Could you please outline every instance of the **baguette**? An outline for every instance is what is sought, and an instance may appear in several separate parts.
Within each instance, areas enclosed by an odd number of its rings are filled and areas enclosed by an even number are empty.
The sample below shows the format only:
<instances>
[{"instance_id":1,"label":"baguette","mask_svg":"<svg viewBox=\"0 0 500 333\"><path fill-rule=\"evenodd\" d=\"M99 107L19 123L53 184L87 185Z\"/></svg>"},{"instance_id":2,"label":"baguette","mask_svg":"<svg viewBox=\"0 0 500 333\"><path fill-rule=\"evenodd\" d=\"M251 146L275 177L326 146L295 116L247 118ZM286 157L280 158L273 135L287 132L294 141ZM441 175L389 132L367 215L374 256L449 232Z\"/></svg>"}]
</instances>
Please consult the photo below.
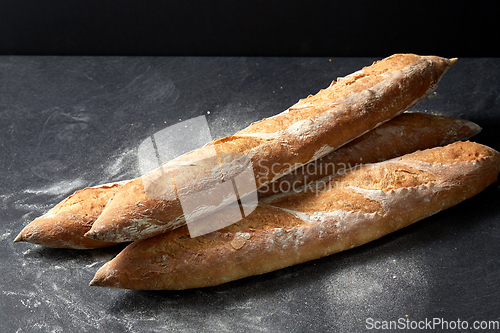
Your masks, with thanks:
<instances>
[{"instance_id":1,"label":"baguette","mask_svg":"<svg viewBox=\"0 0 500 333\"><path fill-rule=\"evenodd\" d=\"M117 190L89 231L84 235L96 240L115 242L131 241L151 237L182 226L186 221L199 219L230 203L222 201L197 204L192 215L186 216L178 197L181 193L185 198L212 189L225 180L231 180L240 173L245 164L240 161L242 155L251 160L257 189L301 166L324 156L408 109L434 90L441 77L457 60L432 56L424 57L408 54L398 54L387 58L335 82L328 88L299 102L281 114L255 123L232 136L216 140L205 146L164 164L157 170L127 183ZM223 166L223 172L214 176L214 171ZM243 197L246 193L238 193Z\"/></svg>"},{"instance_id":2,"label":"baguette","mask_svg":"<svg viewBox=\"0 0 500 333\"><path fill-rule=\"evenodd\" d=\"M326 156L301 167L265 186L261 187L258 191L259 198L264 198L282 192L297 189L307 184L328 176L332 176L337 173L341 173L360 164L375 163L390 159L424 149L447 145L455 141L466 140L479 133L481 129L477 124L460 119L419 113L405 113L358 138Z\"/></svg>"},{"instance_id":3,"label":"baguette","mask_svg":"<svg viewBox=\"0 0 500 333\"><path fill-rule=\"evenodd\" d=\"M191 239L186 226L165 234L131 243L117 256L98 270L90 285L117 288L155 290L175 290L213 286L254 275L261 274L322 257L367 243L454 205L478 193L497 180L500 164L500 154L491 148L471 142L457 142L447 146L420 151L394 159L353 169L332 179L328 188L320 192L310 189L301 192L283 193L266 198L251 215L232 225L212 233Z\"/></svg>"},{"instance_id":4,"label":"baguette","mask_svg":"<svg viewBox=\"0 0 500 333\"><path fill-rule=\"evenodd\" d=\"M89 187L79 190L59 203L43 215L35 219L22 230L13 241L20 242L22 241L54 248L89 249L98 248L115 245L118 243L95 240L84 236L85 233L89 231L109 200L114 194L125 182L106 184L93 187Z\"/></svg>"},{"instance_id":5,"label":"baguette","mask_svg":"<svg viewBox=\"0 0 500 333\"><path fill-rule=\"evenodd\" d=\"M370 163L382 161L416 151L467 139L480 132L481 128L473 122L454 118L417 113L404 113L324 157L302 167L268 185L261 188L258 193L260 199L284 190L297 189L306 184L324 177L329 176L361 163ZM92 187L77 191L45 214L34 220L20 232L14 242L23 241L50 247L81 249L89 249L114 245L117 243L94 240L83 235L89 230L104 208L109 200L123 183Z\"/></svg>"}]
</instances>

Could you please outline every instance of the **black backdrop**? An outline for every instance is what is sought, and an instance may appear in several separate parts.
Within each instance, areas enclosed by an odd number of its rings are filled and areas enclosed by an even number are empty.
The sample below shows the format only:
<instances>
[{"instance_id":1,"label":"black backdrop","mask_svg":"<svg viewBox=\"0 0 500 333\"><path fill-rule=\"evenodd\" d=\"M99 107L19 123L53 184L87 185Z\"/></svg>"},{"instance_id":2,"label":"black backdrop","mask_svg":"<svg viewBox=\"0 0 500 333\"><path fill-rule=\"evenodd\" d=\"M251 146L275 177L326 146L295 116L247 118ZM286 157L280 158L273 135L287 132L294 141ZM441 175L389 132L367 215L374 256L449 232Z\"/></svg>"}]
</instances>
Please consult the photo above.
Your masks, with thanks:
<instances>
[{"instance_id":1,"label":"black backdrop","mask_svg":"<svg viewBox=\"0 0 500 333\"><path fill-rule=\"evenodd\" d=\"M96 55L206 55L239 56L370 56L382 57L397 52L411 52L421 54L436 54L448 57L491 57L500 55L496 44L500 30L497 23L498 6L496 1L485 2L473 1L299 1L274 0L234 1L229 0L135 1L90 1L22 0L12 1L0 0L0 54L9 55L19 54Z\"/></svg>"}]
</instances>

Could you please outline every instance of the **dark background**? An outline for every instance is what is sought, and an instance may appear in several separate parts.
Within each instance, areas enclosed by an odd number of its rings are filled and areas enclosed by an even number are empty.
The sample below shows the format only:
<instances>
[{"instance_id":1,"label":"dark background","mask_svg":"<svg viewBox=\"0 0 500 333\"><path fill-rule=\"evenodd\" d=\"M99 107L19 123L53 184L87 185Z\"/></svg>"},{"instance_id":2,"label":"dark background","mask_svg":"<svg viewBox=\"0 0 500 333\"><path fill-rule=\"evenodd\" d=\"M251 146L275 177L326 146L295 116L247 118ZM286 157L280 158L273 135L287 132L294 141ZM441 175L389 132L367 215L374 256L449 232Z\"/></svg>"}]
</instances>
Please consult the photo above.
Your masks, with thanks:
<instances>
[{"instance_id":1,"label":"dark background","mask_svg":"<svg viewBox=\"0 0 500 333\"><path fill-rule=\"evenodd\" d=\"M24 0L12 1L0 0L0 55L113 55L212 56L359 56L382 57L399 52L410 52L420 54L435 54L447 57L495 57L500 55L496 43L500 30L497 22L498 2L464 1L274 1L187 0L177 1L88 1Z\"/></svg>"}]
</instances>

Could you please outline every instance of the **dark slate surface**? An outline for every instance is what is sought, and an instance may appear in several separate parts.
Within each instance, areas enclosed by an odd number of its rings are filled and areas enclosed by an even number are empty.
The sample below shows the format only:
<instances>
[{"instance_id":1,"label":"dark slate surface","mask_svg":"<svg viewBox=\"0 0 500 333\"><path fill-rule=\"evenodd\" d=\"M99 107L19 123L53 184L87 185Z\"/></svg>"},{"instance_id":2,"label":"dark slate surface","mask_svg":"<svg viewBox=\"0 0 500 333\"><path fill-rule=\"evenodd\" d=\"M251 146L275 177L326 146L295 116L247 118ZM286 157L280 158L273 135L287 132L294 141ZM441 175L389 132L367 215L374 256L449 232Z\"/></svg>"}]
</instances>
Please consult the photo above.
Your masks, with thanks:
<instances>
[{"instance_id":1,"label":"dark slate surface","mask_svg":"<svg viewBox=\"0 0 500 333\"><path fill-rule=\"evenodd\" d=\"M25 243L12 244L12 240L23 227L77 189L138 176L137 147L146 138L162 128L196 116L206 115L213 137L228 135L256 120L278 113L305 96L329 85L332 79L349 74L374 60L367 58L267 58L183 57L9 57L0 57L0 275L0 332L160 332L167 331L200 332L357 332L367 330L367 318L404 323L438 319L454 322L467 320L470 328L476 320L500 320L500 260L500 186L495 184L468 201L367 245L319 260L212 288L183 291L134 291L93 288L86 286L99 267L118 253L122 247L86 251L51 249ZM412 110L460 117L477 122L484 130L474 140L500 150L500 93L500 59L462 59L444 77L436 94L415 106Z\"/></svg>"}]
</instances>

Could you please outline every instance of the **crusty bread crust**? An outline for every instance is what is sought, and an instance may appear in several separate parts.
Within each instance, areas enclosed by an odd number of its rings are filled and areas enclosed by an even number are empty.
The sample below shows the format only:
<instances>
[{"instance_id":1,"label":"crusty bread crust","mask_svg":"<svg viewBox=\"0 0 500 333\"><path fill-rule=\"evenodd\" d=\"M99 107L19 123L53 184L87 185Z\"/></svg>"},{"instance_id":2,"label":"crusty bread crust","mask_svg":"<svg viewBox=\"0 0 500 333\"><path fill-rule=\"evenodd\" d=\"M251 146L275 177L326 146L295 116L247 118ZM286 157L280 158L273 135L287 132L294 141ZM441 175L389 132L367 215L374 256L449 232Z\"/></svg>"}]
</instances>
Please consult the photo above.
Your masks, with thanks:
<instances>
[{"instance_id":1,"label":"crusty bread crust","mask_svg":"<svg viewBox=\"0 0 500 333\"><path fill-rule=\"evenodd\" d=\"M358 165L379 162L414 152L414 151L446 145L456 141L466 140L479 133L481 129L477 124L460 119L420 113L403 113L403 114L367 133L326 156L303 166L267 185L262 187L257 191L260 199L277 193L296 190L304 185L328 176L343 172Z\"/></svg>"},{"instance_id":2,"label":"crusty bread crust","mask_svg":"<svg viewBox=\"0 0 500 333\"><path fill-rule=\"evenodd\" d=\"M228 227L197 238L190 238L187 226L168 233L130 244L119 255L99 269L89 285L133 289L182 289L212 286L319 258L367 243L454 205L478 193L497 180L500 164L500 154L491 148L471 142L458 142L447 146L420 151L394 159L353 169L331 180L328 188L318 192L314 189L268 197L250 216Z\"/></svg>"},{"instance_id":3,"label":"crusty bread crust","mask_svg":"<svg viewBox=\"0 0 500 333\"><path fill-rule=\"evenodd\" d=\"M299 102L287 110L273 117L255 123L232 136L216 140L211 144L166 163L157 171L129 182L118 189L86 236L97 240L117 242L129 241L151 237L184 225L185 219L177 194L181 192L189 194L210 188L224 180L213 176L212 169L217 168L220 161L225 166L235 161L224 159L239 154L246 155L252 162L257 188L264 186L301 166L324 156L408 109L434 90L442 76L456 61L433 56L423 57L410 54L398 54L387 58L335 82L328 88ZM217 210L221 206L207 204L197 210L200 214L191 218L200 218ZM152 177L159 186L154 192L155 196L148 195L145 185ZM240 171L235 168L224 174L224 179L231 179ZM218 154L215 158L208 158L213 148Z\"/></svg>"},{"instance_id":4,"label":"crusty bread crust","mask_svg":"<svg viewBox=\"0 0 500 333\"><path fill-rule=\"evenodd\" d=\"M344 172L349 168L362 164L378 162L420 150L448 144L456 141L470 138L481 130L479 126L469 121L454 118L418 113L405 113L399 116L324 157L304 166L260 189L258 195L262 198L282 191L297 190L305 184L339 172ZM97 248L117 244L112 242L104 242L84 237L100 214L109 200L123 183L87 188L77 191L45 214L34 220L20 232L15 241L24 241L49 247L81 249Z\"/></svg>"},{"instance_id":5,"label":"crusty bread crust","mask_svg":"<svg viewBox=\"0 0 500 333\"><path fill-rule=\"evenodd\" d=\"M91 227L102 211L109 200L124 182L108 184L93 187L89 187L79 190L59 203L45 214L35 219L22 230L15 239L14 242L24 241L49 247L60 248L87 249L105 247L117 244L113 242L108 242L91 239L83 236Z\"/></svg>"}]
</instances>

